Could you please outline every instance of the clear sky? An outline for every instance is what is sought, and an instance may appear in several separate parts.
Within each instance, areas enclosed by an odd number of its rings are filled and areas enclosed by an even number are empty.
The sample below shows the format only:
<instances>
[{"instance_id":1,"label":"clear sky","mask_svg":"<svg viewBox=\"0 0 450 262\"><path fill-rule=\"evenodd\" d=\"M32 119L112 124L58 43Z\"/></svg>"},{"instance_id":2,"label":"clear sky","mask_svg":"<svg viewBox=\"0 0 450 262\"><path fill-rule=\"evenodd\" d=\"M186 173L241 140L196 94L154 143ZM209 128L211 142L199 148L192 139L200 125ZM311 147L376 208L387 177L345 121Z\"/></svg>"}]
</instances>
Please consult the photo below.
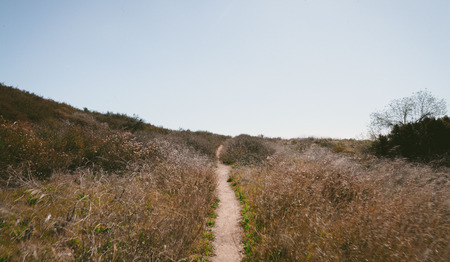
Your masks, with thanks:
<instances>
[{"instance_id":1,"label":"clear sky","mask_svg":"<svg viewBox=\"0 0 450 262\"><path fill-rule=\"evenodd\" d=\"M109 111L137 115L149 123L173 129L205 130L228 135L249 134L276 137L303 137L307 136L345 138L358 137L366 132L371 112L382 108L393 99L409 96L414 92L427 88L434 95L450 103L450 0L291 0L216 1L210 0L147 1L79 0L75 1L47 0L0 0L0 82L78 107L103 112Z\"/></svg>"}]
</instances>

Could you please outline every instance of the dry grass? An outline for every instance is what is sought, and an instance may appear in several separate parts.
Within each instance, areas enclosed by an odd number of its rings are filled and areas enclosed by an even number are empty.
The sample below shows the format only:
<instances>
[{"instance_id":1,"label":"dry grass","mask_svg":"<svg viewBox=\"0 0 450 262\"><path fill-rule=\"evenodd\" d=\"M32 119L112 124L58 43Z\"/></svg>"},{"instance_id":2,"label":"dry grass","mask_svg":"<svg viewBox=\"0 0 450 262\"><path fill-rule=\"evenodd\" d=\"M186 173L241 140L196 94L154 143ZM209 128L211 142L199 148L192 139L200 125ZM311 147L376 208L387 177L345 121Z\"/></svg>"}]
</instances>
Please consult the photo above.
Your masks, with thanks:
<instances>
[{"instance_id":1,"label":"dry grass","mask_svg":"<svg viewBox=\"0 0 450 262\"><path fill-rule=\"evenodd\" d=\"M243 224L245 231L245 245L248 261L254 261L448 261L450 257L450 187L448 169L435 170L427 166L411 164L401 160L382 160L361 155L334 153L329 149L312 145L300 154L287 153L274 155L264 166L234 168L231 173L237 194L244 204L243 215Z\"/></svg>"},{"instance_id":2,"label":"dry grass","mask_svg":"<svg viewBox=\"0 0 450 262\"><path fill-rule=\"evenodd\" d=\"M42 261L58 261L89 260L120 261L127 260L152 261L205 260L212 250L211 237L207 229L206 223L215 202L214 192L216 184L213 168L209 160L184 147L162 140L154 141L163 156L162 160L150 162L143 161L130 164L120 176L90 169L80 169L70 174L53 174L48 181L40 181L18 174L16 183L22 186L14 188L2 188L0 195L0 260L13 261L31 260Z\"/></svg>"}]
</instances>

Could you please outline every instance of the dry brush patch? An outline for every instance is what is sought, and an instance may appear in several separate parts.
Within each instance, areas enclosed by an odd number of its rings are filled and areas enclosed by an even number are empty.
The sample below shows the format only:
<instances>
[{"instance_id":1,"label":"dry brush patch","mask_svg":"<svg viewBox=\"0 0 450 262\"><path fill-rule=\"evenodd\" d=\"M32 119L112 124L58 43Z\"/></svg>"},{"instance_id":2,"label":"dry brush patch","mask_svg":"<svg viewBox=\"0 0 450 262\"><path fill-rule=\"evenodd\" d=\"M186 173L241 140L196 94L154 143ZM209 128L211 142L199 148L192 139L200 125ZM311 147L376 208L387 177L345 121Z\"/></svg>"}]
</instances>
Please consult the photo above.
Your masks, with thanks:
<instances>
[{"instance_id":1,"label":"dry brush patch","mask_svg":"<svg viewBox=\"0 0 450 262\"><path fill-rule=\"evenodd\" d=\"M234 168L231 173L238 197L245 202L244 217L245 241L247 260L252 261L270 260L279 261L446 261L450 258L450 213L449 176L448 169L434 170L428 166L410 164L401 160L360 159L331 152L329 149L313 147L298 155L276 155L263 166Z\"/></svg>"},{"instance_id":2,"label":"dry brush patch","mask_svg":"<svg viewBox=\"0 0 450 262\"><path fill-rule=\"evenodd\" d=\"M240 135L228 140L224 144L223 150L220 155L220 159L223 163L227 164L250 165L260 164L264 162L267 158L275 152L271 144L263 139L258 137L254 137L247 135Z\"/></svg>"},{"instance_id":3,"label":"dry brush patch","mask_svg":"<svg viewBox=\"0 0 450 262\"><path fill-rule=\"evenodd\" d=\"M128 166L127 170L117 175L98 170L88 169L78 169L71 174L55 173L46 181L19 178L21 186L13 188L3 188L0 194L0 259L13 261L26 260L52 261L59 260L96 260L119 261L127 260L150 261L205 260L211 251L210 239L206 237L208 217L215 202L214 192L216 184L213 168L209 160L185 148L162 141L156 141L164 160L149 162L134 162Z\"/></svg>"}]
</instances>

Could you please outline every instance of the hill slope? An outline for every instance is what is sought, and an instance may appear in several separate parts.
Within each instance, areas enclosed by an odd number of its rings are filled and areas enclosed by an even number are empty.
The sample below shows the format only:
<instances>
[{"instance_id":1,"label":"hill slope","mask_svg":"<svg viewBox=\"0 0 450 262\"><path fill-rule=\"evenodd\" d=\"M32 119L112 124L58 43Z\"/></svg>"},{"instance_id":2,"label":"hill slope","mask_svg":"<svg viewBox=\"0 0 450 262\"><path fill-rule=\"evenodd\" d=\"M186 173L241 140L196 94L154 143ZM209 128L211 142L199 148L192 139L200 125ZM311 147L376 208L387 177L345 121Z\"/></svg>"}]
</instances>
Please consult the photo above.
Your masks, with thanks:
<instances>
[{"instance_id":1,"label":"hill slope","mask_svg":"<svg viewBox=\"0 0 450 262\"><path fill-rule=\"evenodd\" d=\"M212 253L210 231L206 222L212 214L215 198L214 154L216 149L227 137L205 132L174 131L144 123L141 119L120 114L91 112L43 98L30 93L0 84L0 261L34 260L45 261L68 260L120 260L203 260Z\"/></svg>"}]
</instances>

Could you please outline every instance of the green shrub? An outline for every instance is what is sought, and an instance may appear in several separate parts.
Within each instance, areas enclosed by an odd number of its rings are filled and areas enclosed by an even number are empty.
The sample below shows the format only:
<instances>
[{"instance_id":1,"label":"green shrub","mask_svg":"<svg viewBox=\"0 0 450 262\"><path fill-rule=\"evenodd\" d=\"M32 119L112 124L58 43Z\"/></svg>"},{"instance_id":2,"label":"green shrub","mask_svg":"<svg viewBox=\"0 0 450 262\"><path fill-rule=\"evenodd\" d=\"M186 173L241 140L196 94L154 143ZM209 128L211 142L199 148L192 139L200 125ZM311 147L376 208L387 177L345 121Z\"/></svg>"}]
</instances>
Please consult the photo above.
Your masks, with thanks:
<instances>
[{"instance_id":1,"label":"green shrub","mask_svg":"<svg viewBox=\"0 0 450 262\"><path fill-rule=\"evenodd\" d=\"M234 163L245 165L258 164L263 162L269 156L273 154L276 151L266 143L262 138L252 137L248 135L241 135L229 140L224 144L224 148L220 156L220 160L226 164L236 164Z\"/></svg>"},{"instance_id":2,"label":"green shrub","mask_svg":"<svg viewBox=\"0 0 450 262\"><path fill-rule=\"evenodd\" d=\"M386 136L379 136L377 140L373 143L372 148L378 156L400 156L412 159L417 159L429 161L435 159L440 156L448 156L450 153L450 119L446 115L445 117L436 119L434 118L429 118L415 123L411 123L399 126L399 125L394 126L390 133ZM447 160L447 165L449 164Z\"/></svg>"}]
</instances>

